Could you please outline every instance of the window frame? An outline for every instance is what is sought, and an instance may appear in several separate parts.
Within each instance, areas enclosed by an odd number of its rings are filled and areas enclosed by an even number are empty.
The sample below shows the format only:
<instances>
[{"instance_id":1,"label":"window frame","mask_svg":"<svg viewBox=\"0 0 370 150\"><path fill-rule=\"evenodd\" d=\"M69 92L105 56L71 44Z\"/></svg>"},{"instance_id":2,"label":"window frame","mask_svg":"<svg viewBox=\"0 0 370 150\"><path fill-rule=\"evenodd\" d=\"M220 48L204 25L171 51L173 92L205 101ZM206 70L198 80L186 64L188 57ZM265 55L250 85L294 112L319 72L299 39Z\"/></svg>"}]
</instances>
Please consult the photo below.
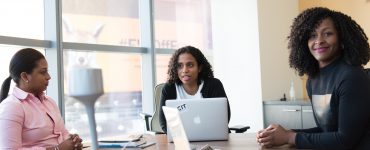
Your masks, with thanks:
<instances>
[{"instance_id":1,"label":"window frame","mask_svg":"<svg viewBox=\"0 0 370 150\"><path fill-rule=\"evenodd\" d=\"M62 27L62 0L44 0L44 40L39 40L27 38L6 36L0 35L0 44L5 45L26 47L45 48L45 56L48 61L50 71L50 75L52 79L47 90L47 95L53 98L56 102L64 119L65 115L64 97L63 58L63 51L70 49L77 50L103 52L108 52L133 53L142 55L142 82L143 89L142 91L143 113L154 113L154 104L153 100L154 94L153 90L156 84L156 75L155 54L171 54L176 50L172 49L155 48L154 29L153 0L139 0L139 9L140 29L141 35L140 39L141 43L140 47L119 46L99 44L80 43L70 42L63 42Z\"/></svg>"}]
</instances>

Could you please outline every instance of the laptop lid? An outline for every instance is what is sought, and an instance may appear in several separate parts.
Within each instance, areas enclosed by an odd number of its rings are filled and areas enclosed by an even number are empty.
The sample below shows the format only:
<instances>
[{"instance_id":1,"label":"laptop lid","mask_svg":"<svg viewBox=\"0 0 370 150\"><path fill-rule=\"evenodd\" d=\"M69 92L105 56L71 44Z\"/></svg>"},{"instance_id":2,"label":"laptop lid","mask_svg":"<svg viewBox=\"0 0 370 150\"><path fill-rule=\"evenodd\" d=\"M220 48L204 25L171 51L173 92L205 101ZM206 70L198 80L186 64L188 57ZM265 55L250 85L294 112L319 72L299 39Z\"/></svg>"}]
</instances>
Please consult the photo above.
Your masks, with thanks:
<instances>
[{"instance_id":1,"label":"laptop lid","mask_svg":"<svg viewBox=\"0 0 370 150\"><path fill-rule=\"evenodd\" d=\"M184 129L180 116L179 111L175 108L168 107L164 106L162 106L162 109L164 113L167 123L168 133L169 131L173 134L171 134L175 147L176 150L190 150L191 148Z\"/></svg>"},{"instance_id":2,"label":"laptop lid","mask_svg":"<svg viewBox=\"0 0 370 150\"><path fill-rule=\"evenodd\" d=\"M206 98L196 99L166 100L166 106L178 109L180 117L182 121L186 134L189 141L197 141L220 140L228 140L228 120L227 99L223 97L224 98ZM168 129L168 140L172 141L170 134L173 134Z\"/></svg>"}]
</instances>

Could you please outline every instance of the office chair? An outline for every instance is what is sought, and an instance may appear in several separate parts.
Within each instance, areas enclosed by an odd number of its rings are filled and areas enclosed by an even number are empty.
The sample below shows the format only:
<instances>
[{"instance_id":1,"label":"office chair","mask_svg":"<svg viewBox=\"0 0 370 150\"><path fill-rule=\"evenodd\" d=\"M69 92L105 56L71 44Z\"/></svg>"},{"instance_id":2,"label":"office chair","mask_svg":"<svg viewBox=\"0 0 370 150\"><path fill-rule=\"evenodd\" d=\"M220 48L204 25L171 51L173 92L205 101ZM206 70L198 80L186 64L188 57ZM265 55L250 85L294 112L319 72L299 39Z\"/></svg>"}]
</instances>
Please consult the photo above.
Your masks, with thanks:
<instances>
[{"instance_id":1,"label":"office chair","mask_svg":"<svg viewBox=\"0 0 370 150\"><path fill-rule=\"evenodd\" d=\"M246 132L249 128L250 130L250 126L247 126L238 125L230 127L229 128L230 131L234 131L236 133L242 133Z\"/></svg>"},{"instance_id":2,"label":"office chair","mask_svg":"<svg viewBox=\"0 0 370 150\"><path fill-rule=\"evenodd\" d=\"M156 85L154 89L155 95L155 99L154 97L155 103L155 108L153 116L149 114L145 114L143 113L141 114L145 121L146 125L146 130L149 131L155 132L157 134L163 134L164 132L160 126L159 119L159 113L160 101L163 85L164 87L165 83L161 83L161 84ZM150 123L149 120L150 116L151 118Z\"/></svg>"},{"instance_id":3,"label":"office chair","mask_svg":"<svg viewBox=\"0 0 370 150\"><path fill-rule=\"evenodd\" d=\"M165 83L161 83L156 86L154 90L155 92L155 111L153 115L142 113L141 114L145 121L147 131L151 131L156 133L157 134L163 134L164 132L160 126L159 119L159 113L160 101L163 85L164 87ZM245 126L237 125L235 126L229 127L229 132L233 131L236 133L243 133L249 129L251 128L249 126ZM151 121L149 123L149 118L152 117Z\"/></svg>"}]
</instances>

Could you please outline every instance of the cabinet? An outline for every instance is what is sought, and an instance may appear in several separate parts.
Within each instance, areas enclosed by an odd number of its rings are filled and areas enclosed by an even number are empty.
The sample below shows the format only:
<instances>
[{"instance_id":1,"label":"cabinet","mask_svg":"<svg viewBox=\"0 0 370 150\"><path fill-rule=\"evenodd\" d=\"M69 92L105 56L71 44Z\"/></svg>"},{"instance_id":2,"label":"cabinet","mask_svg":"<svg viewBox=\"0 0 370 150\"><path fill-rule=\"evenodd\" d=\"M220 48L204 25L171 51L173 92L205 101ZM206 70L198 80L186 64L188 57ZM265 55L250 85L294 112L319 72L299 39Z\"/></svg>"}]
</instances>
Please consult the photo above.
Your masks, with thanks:
<instances>
[{"instance_id":1,"label":"cabinet","mask_svg":"<svg viewBox=\"0 0 370 150\"><path fill-rule=\"evenodd\" d=\"M316 127L316 123L313 115L312 106L302 106L302 127L303 129Z\"/></svg>"},{"instance_id":2,"label":"cabinet","mask_svg":"<svg viewBox=\"0 0 370 150\"><path fill-rule=\"evenodd\" d=\"M282 125L284 128L289 129L300 129L316 127L316 125L313 114L312 109L312 108L309 102L301 101L282 102L280 101L265 101L264 104L264 124L265 128L269 125L274 123Z\"/></svg>"}]
</instances>

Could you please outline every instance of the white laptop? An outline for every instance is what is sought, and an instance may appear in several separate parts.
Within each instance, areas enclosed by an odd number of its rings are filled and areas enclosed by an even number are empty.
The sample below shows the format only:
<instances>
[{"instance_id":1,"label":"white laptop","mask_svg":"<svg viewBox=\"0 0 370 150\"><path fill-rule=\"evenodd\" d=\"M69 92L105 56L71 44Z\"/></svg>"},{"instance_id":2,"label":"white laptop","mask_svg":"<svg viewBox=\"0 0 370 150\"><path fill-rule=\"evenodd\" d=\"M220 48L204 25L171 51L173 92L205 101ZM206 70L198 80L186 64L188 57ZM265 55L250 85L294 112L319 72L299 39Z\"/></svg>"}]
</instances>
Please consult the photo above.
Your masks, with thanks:
<instances>
[{"instance_id":1,"label":"white laptop","mask_svg":"<svg viewBox=\"0 0 370 150\"><path fill-rule=\"evenodd\" d=\"M188 150L193 149L190 145L186 134L180 117L179 111L175 108L174 108L163 106L162 109L164 113L167 123L168 132L171 131L172 133L172 135L171 135L174 142L175 148L177 150Z\"/></svg>"},{"instance_id":2,"label":"white laptop","mask_svg":"<svg viewBox=\"0 0 370 150\"><path fill-rule=\"evenodd\" d=\"M189 141L198 141L221 140L228 140L228 117L227 98L203 98L201 99L193 99L171 100L166 100L166 106L168 107L177 108L179 111L181 120L186 133L187 137ZM167 130L168 141L172 142L171 130Z\"/></svg>"}]
</instances>

